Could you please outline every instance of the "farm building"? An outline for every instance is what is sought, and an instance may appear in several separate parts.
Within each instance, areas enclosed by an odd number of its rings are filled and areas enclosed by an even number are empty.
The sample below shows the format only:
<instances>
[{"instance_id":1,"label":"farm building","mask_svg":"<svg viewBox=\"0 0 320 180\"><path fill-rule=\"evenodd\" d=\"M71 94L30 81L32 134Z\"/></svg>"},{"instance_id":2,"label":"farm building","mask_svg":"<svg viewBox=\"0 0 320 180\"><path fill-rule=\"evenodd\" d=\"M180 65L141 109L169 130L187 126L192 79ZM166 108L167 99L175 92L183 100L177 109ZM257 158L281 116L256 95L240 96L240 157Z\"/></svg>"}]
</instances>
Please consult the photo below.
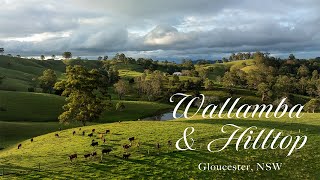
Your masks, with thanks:
<instances>
[{"instance_id":1,"label":"farm building","mask_svg":"<svg viewBox=\"0 0 320 180\"><path fill-rule=\"evenodd\" d=\"M174 72L173 75L182 76L182 73L180 72Z\"/></svg>"}]
</instances>

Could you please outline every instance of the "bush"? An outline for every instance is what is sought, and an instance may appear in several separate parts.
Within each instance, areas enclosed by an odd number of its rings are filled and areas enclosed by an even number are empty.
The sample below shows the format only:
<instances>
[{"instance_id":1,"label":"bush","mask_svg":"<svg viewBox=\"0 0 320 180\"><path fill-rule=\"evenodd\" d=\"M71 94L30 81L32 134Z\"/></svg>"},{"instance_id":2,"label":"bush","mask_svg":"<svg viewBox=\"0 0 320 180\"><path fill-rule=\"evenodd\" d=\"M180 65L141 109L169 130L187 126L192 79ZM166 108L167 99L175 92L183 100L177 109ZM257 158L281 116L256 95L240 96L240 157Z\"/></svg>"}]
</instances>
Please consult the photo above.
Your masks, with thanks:
<instances>
[{"instance_id":1,"label":"bush","mask_svg":"<svg viewBox=\"0 0 320 180\"><path fill-rule=\"evenodd\" d=\"M31 87L29 87L28 90L28 92L35 92L35 88Z\"/></svg>"},{"instance_id":2,"label":"bush","mask_svg":"<svg viewBox=\"0 0 320 180\"><path fill-rule=\"evenodd\" d=\"M315 111L319 110L320 102L320 100L318 99L312 99L304 105L306 111L309 112L315 113Z\"/></svg>"},{"instance_id":3,"label":"bush","mask_svg":"<svg viewBox=\"0 0 320 180\"><path fill-rule=\"evenodd\" d=\"M121 111L125 109L125 107L123 103L122 102L118 102L116 105L116 109L117 111Z\"/></svg>"}]
</instances>

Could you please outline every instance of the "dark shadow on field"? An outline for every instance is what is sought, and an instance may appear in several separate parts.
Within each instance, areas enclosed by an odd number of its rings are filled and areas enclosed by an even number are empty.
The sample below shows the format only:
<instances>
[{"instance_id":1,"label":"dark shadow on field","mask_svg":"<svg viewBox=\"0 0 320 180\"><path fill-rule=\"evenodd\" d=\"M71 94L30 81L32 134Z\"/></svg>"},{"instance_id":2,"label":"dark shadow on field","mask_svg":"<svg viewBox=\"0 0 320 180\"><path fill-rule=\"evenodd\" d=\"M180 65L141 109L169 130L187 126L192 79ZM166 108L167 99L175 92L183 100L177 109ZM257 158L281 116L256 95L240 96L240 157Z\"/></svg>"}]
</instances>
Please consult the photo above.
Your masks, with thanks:
<instances>
[{"instance_id":1,"label":"dark shadow on field","mask_svg":"<svg viewBox=\"0 0 320 180\"><path fill-rule=\"evenodd\" d=\"M222 119L209 119L202 120L204 119L201 119L197 120L187 120L182 122L193 124L204 124L221 125L221 127L224 125L229 124L233 124L239 126L245 127L256 126L259 128L265 128L282 130L291 131L299 131L299 129L301 133L315 134L319 134L320 132L320 126L314 125L295 123L297 122L286 122L276 121L256 120L246 120L240 119L242 120Z\"/></svg>"},{"instance_id":2,"label":"dark shadow on field","mask_svg":"<svg viewBox=\"0 0 320 180\"><path fill-rule=\"evenodd\" d=\"M1 175L0 177L1 177L9 179L14 178L23 178L29 177L26 179L39 179L53 177L57 177L67 179L73 179L77 177L74 172L70 171L69 173L65 173L60 171L56 171L54 166L46 167L41 167L40 172L36 164L34 167L27 167L12 165L6 164L8 165L4 165L0 166L1 170L3 170ZM66 166L75 166L72 164L66 164Z\"/></svg>"},{"instance_id":3,"label":"dark shadow on field","mask_svg":"<svg viewBox=\"0 0 320 180\"><path fill-rule=\"evenodd\" d=\"M120 133L114 133L111 135L118 135L116 136L121 135L123 134Z\"/></svg>"},{"instance_id":4,"label":"dark shadow on field","mask_svg":"<svg viewBox=\"0 0 320 180\"><path fill-rule=\"evenodd\" d=\"M200 172L197 171L197 164L201 162L207 162L208 156L215 156L214 163L223 163L227 162L233 164L241 163L240 161L235 159L227 154L214 155L207 152L201 151L189 151L183 152L177 151L173 151L165 152L163 151L158 154L154 153L147 155L142 158L138 158L134 157L128 159L124 159L120 156L115 156L111 155L109 156L105 156L103 162L97 163L83 164L84 168L92 172L102 171L107 174L112 173L116 171L122 176L127 175L133 175L137 178L142 177L154 176L153 172L161 173L176 172L178 165L186 169L180 169L181 171L185 171L189 173L188 176L186 173L184 178L190 178L190 174L194 176L198 176ZM194 164L193 166L184 166L183 163L188 162ZM133 171L132 168L135 168L139 166L138 170ZM121 171L117 171L119 169L118 165L121 165ZM172 177L167 174L167 178ZM171 163L171 165L167 165Z\"/></svg>"}]
</instances>

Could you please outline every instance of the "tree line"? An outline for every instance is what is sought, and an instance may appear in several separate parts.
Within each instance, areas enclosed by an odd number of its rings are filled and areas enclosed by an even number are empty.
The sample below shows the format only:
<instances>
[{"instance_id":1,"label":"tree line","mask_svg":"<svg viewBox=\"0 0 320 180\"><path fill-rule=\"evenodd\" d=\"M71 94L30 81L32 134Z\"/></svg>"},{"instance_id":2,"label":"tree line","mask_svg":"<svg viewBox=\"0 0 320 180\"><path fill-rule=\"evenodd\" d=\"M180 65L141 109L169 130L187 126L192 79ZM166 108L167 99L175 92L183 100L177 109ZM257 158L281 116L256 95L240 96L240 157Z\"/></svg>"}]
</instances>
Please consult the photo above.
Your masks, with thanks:
<instances>
[{"instance_id":1,"label":"tree line","mask_svg":"<svg viewBox=\"0 0 320 180\"><path fill-rule=\"evenodd\" d=\"M168 62L160 62L142 58L137 59L127 57L123 54L115 54L117 55L108 61L108 57L99 58L99 65L95 68L91 69L80 65L68 66L66 70L66 77L64 80L57 82L57 76L53 70L47 70L37 79L40 87L47 93L55 93L66 97L67 103L63 108L64 112L59 116L60 122L66 122L71 119L81 121L85 126L85 122L97 119L106 107L110 106L110 94L108 94L108 88L112 87L117 94L119 99L123 99L127 94L134 94L142 100L156 101L167 100L174 92L192 91L196 96L202 89L213 90L217 82L208 78L208 69L199 67L197 69L191 60L184 60L181 64L177 64ZM243 71L242 66L233 66L225 72L221 79L221 83L224 88L229 89L232 96L232 88L240 88L254 90L261 99L262 102L272 102L284 96L290 100L292 94L306 95L314 98L306 104L307 110L314 112L319 105L320 89L320 79L319 74L320 62L317 60L299 60L290 55L287 60L283 60L271 57L267 53L257 52L252 54L256 68L248 71ZM142 75L134 78L120 78L119 73L114 64L119 62L126 64L136 64L142 66L145 70ZM178 75L169 76L170 72L180 71L185 75L198 77L198 80L181 80ZM124 109L124 104L117 104L118 109Z\"/></svg>"}]
</instances>

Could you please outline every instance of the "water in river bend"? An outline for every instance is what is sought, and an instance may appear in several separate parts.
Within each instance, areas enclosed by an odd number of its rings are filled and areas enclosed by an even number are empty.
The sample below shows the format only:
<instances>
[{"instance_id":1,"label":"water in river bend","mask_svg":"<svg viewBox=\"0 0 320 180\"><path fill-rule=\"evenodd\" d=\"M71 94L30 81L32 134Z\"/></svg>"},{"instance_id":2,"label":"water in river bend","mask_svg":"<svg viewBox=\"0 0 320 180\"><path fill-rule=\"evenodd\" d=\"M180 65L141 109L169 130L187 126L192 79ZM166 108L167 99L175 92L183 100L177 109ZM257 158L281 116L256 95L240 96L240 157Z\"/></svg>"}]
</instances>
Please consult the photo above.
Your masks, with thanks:
<instances>
[{"instance_id":1,"label":"water in river bend","mask_svg":"<svg viewBox=\"0 0 320 180\"><path fill-rule=\"evenodd\" d=\"M169 112L161 114L155 116L144 118L143 120L157 121L161 121L174 120L173 116L173 112ZM176 115L179 117L181 114L177 113Z\"/></svg>"}]
</instances>

